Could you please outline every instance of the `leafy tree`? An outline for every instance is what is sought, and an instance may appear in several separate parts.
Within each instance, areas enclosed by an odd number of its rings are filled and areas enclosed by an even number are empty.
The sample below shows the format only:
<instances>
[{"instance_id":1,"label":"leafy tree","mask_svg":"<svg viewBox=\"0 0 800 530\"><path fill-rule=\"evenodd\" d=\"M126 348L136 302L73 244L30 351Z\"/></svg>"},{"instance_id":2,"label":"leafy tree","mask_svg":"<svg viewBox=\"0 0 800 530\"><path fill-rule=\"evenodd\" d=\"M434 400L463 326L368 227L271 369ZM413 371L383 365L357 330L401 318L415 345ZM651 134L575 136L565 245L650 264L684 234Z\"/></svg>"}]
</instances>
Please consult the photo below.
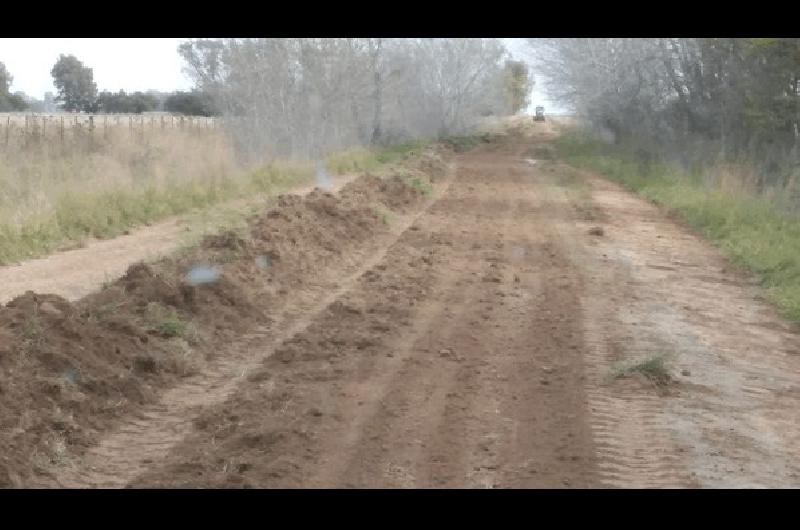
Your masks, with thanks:
<instances>
[{"instance_id":1,"label":"leafy tree","mask_svg":"<svg viewBox=\"0 0 800 530\"><path fill-rule=\"evenodd\" d=\"M158 99L155 95L138 92L131 94L127 94L123 89L116 93L105 91L100 93L97 98L97 108L99 112L112 113L132 113L137 114L156 110L159 105Z\"/></svg>"},{"instance_id":2,"label":"leafy tree","mask_svg":"<svg viewBox=\"0 0 800 530\"><path fill-rule=\"evenodd\" d=\"M7 69L4 63L0 62L0 112L10 112L25 110L28 106L22 93L18 93L14 94L10 93L10 88L13 78Z\"/></svg>"},{"instance_id":3,"label":"leafy tree","mask_svg":"<svg viewBox=\"0 0 800 530\"><path fill-rule=\"evenodd\" d=\"M168 96L164 102L164 111L179 114L195 116L211 116L215 114L214 105L212 99L208 94L199 91L185 92L178 91Z\"/></svg>"},{"instance_id":4,"label":"leafy tree","mask_svg":"<svg viewBox=\"0 0 800 530\"><path fill-rule=\"evenodd\" d=\"M0 62L0 94L5 94L9 93L10 87L14 78L11 75L8 71L4 63Z\"/></svg>"},{"instance_id":5,"label":"leafy tree","mask_svg":"<svg viewBox=\"0 0 800 530\"><path fill-rule=\"evenodd\" d=\"M531 39L537 58L538 73L547 80L550 94L569 104L592 124L612 134L617 141L659 155L682 160L687 167L719 159L731 161L745 158L757 164L766 179L787 176L800 165L800 38L599 38L595 39Z\"/></svg>"},{"instance_id":6,"label":"leafy tree","mask_svg":"<svg viewBox=\"0 0 800 530\"><path fill-rule=\"evenodd\" d=\"M93 112L96 108L97 98L97 88L93 78L93 71L72 55L66 56L62 54L51 71L58 94L56 100L61 103L64 110Z\"/></svg>"}]
</instances>

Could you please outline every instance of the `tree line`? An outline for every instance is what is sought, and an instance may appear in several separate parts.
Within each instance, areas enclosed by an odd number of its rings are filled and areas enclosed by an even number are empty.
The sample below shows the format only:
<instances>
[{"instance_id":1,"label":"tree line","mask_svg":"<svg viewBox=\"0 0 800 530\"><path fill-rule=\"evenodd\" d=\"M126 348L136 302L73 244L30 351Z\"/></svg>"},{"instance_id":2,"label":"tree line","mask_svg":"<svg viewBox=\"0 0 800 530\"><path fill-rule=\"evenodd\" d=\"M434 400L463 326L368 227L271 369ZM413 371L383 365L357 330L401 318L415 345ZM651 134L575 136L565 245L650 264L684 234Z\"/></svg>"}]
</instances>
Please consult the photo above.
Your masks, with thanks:
<instances>
[{"instance_id":1,"label":"tree line","mask_svg":"<svg viewBox=\"0 0 800 530\"><path fill-rule=\"evenodd\" d=\"M1 61L0 64L0 112L19 112L24 111L51 112L57 109L69 112L104 113L120 113L137 114L145 112L161 111L184 115L209 116L218 114L209 96L197 90L166 93L154 91L126 93L123 89L117 92L103 91L99 92L93 78L93 70L71 55L61 55L50 71L58 94L52 98L50 93L46 94L44 102L29 97L21 92L11 93L10 88L13 78Z\"/></svg>"},{"instance_id":2,"label":"tree line","mask_svg":"<svg viewBox=\"0 0 800 530\"><path fill-rule=\"evenodd\" d=\"M800 156L800 38L604 38L572 39L529 39L535 53L537 73L544 77L550 93L569 103L596 127L603 130L618 143L632 145L648 155L674 157L689 166L699 162L746 160L757 165L766 179L784 178L798 169Z\"/></svg>"},{"instance_id":3,"label":"tree line","mask_svg":"<svg viewBox=\"0 0 800 530\"><path fill-rule=\"evenodd\" d=\"M526 64L509 60L508 53L498 39L465 38L459 39L315 38L262 38L258 39L195 39L183 43L178 50L198 91L209 96L215 107L231 126L231 132L242 151L255 154L272 153L279 156L319 157L330 151L350 146L389 143L420 137L442 136L462 133L483 116L512 114L527 107L531 83Z\"/></svg>"},{"instance_id":4,"label":"tree line","mask_svg":"<svg viewBox=\"0 0 800 530\"><path fill-rule=\"evenodd\" d=\"M463 133L483 117L513 114L527 108L533 83L526 64L512 59L499 39L469 38L279 38L237 39L189 39L177 48L185 63L185 71L196 85L191 91L166 94L153 93L98 92L92 69L72 55L61 55L50 71L58 94L52 101L65 111L95 113L137 113L157 110L194 115L223 115L240 154L319 158L331 151L358 145L388 144L423 137L445 136Z\"/></svg>"}]
</instances>

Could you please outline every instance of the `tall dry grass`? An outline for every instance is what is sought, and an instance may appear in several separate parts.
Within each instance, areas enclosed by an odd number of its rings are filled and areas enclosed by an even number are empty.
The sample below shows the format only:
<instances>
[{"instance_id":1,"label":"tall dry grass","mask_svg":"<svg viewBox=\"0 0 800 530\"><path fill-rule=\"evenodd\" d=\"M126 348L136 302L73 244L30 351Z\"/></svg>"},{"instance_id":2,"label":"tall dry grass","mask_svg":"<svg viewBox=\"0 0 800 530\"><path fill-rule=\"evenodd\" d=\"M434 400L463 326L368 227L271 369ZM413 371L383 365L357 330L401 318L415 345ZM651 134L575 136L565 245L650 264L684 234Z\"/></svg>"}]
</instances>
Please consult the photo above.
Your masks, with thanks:
<instances>
[{"instance_id":1,"label":"tall dry grass","mask_svg":"<svg viewBox=\"0 0 800 530\"><path fill-rule=\"evenodd\" d=\"M242 166L221 129L173 129L131 130L125 126L74 134L63 140L53 138L25 139L0 148L0 264L45 254L68 243L91 237L107 238L123 233L132 227L239 197L274 193L293 184L313 179L313 164L281 162L265 163L255 168Z\"/></svg>"}]
</instances>

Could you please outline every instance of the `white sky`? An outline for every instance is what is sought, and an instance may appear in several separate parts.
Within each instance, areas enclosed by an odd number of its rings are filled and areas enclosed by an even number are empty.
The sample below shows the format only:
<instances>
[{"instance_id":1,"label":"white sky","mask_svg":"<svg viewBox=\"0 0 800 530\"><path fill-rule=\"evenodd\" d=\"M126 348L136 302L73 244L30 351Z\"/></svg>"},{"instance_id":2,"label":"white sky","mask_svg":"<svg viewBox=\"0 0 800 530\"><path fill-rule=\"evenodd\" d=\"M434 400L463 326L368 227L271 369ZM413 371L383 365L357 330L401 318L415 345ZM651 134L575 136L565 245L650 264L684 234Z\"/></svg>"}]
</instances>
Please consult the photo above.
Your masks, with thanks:
<instances>
[{"instance_id":1,"label":"white sky","mask_svg":"<svg viewBox=\"0 0 800 530\"><path fill-rule=\"evenodd\" d=\"M60 54L73 54L87 66L93 69L94 78L99 90L144 91L150 89L162 91L185 90L191 88L191 82L182 74L182 60L176 50L182 39L154 38L68 38L64 39L48 38L0 38L0 62L4 63L13 77L12 91L22 91L30 96L42 99L46 91L56 92L50 72Z\"/></svg>"},{"instance_id":2,"label":"white sky","mask_svg":"<svg viewBox=\"0 0 800 530\"><path fill-rule=\"evenodd\" d=\"M41 100L47 91L55 92L50 71L61 53L74 55L86 65L93 69L94 78L99 90L117 91L121 89L130 92L152 89L161 91L186 90L191 89L191 82L182 72L182 60L176 50L182 39L172 38L69 38L65 39L47 38L0 38L0 62L4 63L13 77L12 91L22 91L31 96ZM538 83L534 86L529 111L539 104L545 106L546 112L561 112L559 106L547 98ZM529 60L530 49L524 39L502 39L515 59Z\"/></svg>"},{"instance_id":3,"label":"white sky","mask_svg":"<svg viewBox=\"0 0 800 530\"><path fill-rule=\"evenodd\" d=\"M539 105L545 106L545 113L561 113L566 111L562 106L548 98L541 85L544 84L537 78L535 70L531 68L531 72L534 78L535 83L531 95L531 103L528 109L528 113L533 113L534 108ZM530 66L532 50L524 38L508 38L501 39L514 59L526 61Z\"/></svg>"}]
</instances>

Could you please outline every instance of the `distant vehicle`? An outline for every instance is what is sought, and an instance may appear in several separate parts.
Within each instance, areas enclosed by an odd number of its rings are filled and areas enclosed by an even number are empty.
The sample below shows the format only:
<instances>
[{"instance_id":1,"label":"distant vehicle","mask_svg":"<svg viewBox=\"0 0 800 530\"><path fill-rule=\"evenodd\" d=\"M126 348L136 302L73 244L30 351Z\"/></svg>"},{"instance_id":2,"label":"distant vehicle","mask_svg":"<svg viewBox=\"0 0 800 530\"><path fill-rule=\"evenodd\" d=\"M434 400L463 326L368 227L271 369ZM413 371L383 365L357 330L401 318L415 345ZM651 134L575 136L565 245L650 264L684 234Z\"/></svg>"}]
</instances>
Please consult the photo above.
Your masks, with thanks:
<instances>
[{"instance_id":1,"label":"distant vehicle","mask_svg":"<svg viewBox=\"0 0 800 530\"><path fill-rule=\"evenodd\" d=\"M535 109L535 114L534 121L545 121L544 112L544 107L542 106L537 106Z\"/></svg>"}]
</instances>

